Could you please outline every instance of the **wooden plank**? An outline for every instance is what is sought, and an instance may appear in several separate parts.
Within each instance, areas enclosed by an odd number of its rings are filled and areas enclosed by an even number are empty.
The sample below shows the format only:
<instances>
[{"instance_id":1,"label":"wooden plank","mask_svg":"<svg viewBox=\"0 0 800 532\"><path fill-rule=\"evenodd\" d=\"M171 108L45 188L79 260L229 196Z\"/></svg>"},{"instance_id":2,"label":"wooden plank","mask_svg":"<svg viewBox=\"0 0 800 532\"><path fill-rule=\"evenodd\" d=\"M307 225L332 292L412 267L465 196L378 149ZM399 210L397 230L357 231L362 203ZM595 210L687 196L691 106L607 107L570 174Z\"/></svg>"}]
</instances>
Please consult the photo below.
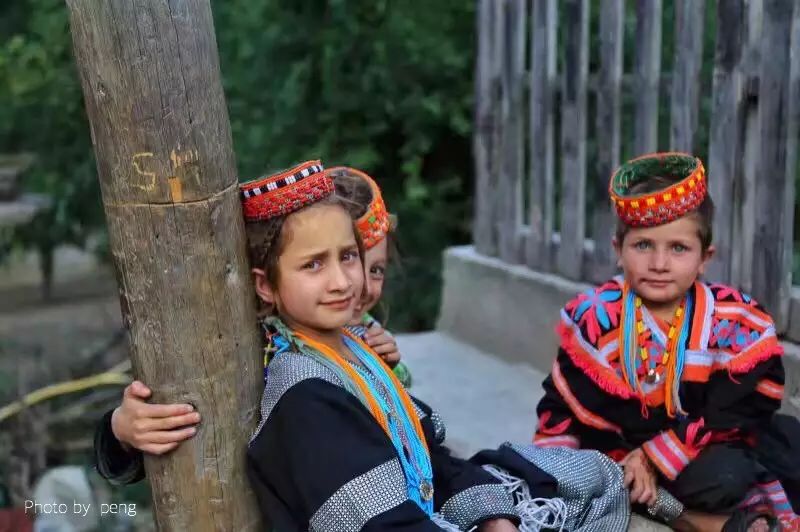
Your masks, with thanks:
<instances>
[{"instance_id":1,"label":"wooden plank","mask_svg":"<svg viewBox=\"0 0 800 532\"><path fill-rule=\"evenodd\" d=\"M503 55L502 86L502 125L503 135L501 180L499 190L500 212L497 231L500 243L500 258L508 263L513 264L523 262L521 240L522 206L521 185L524 168L523 159L523 98L525 78L525 0L505 0L504 10Z\"/></svg>"},{"instance_id":2,"label":"wooden plank","mask_svg":"<svg viewBox=\"0 0 800 532\"><path fill-rule=\"evenodd\" d=\"M560 232L561 240L558 256L558 271L566 277L577 280L582 276L583 248L585 232L586 160L586 124L588 61L589 0L569 0L561 3L565 13L565 61L562 79L561 132L562 165L561 224Z\"/></svg>"},{"instance_id":3,"label":"wooden plank","mask_svg":"<svg viewBox=\"0 0 800 532\"><path fill-rule=\"evenodd\" d=\"M612 248L612 239L615 227L615 219L608 195L608 183L611 175L619 164L621 140L620 124L621 112L621 83L623 67L624 15L624 0L604 0L600 7L600 68L597 95L596 134L597 150L596 167L597 177L594 184L596 202L593 218L593 236L595 243L592 268L587 271L589 280L600 284L614 273L616 261Z\"/></svg>"},{"instance_id":4,"label":"wooden plank","mask_svg":"<svg viewBox=\"0 0 800 532\"><path fill-rule=\"evenodd\" d=\"M794 210L794 175L787 170L787 155L789 124L788 112L790 108L789 96L790 82L790 50L794 3L777 0L764 0L764 14L761 53L759 115L760 149L760 180L756 192L755 205L756 227L753 255L753 295L772 314L779 332L783 331L788 323L791 282L792 252L792 230Z\"/></svg>"},{"instance_id":5,"label":"wooden plank","mask_svg":"<svg viewBox=\"0 0 800 532\"><path fill-rule=\"evenodd\" d=\"M532 4L531 58L530 82L530 188L529 215L530 235L527 248L527 265L542 271L550 271L552 262L550 245L554 228L555 210L555 128L555 92L557 87L556 68L558 5L557 0L538 0Z\"/></svg>"},{"instance_id":6,"label":"wooden plank","mask_svg":"<svg viewBox=\"0 0 800 532\"><path fill-rule=\"evenodd\" d=\"M763 25L763 2L746 1L745 47L741 63L743 91L744 93L742 115L744 130L742 134L742 149L743 165L740 182L734 192L734 205L738 206L738 212L734 213L736 219L731 248L732 257L730 270L732 282L747 292L752 292L753 243L755 239L755 196L761 173L759 165L760 134L759 130L758 77L760 68L761 40Z\"/></svg>"},{"instance_id":7,"label":"wooden plank","mask_svg":"<svg viewBox=\"0 0 800 532\"><path fill-rule=\"evenodd\" d=\"M735 191L743 163L740 142L742 131L743 82L741 68L741 60L744 46L746 15L744 0L719 0L717 7L718 23L717 27L712 97L712 111L710 129L710 142L708 162L709 192L715 202L714 235L716 255L707 272L707 277L711 280L725 283L730 282L733 255L731 250L735 220Z\"/></svg>"},{"instance_id":8,"label":"wooden plank","mask_svg":"<svg viewBox=\"0 0 800 532\"><path fill-rule=\"evenodd\" d=\"M157 530L240 531L264 529L245 471L245 448L257 420L259 399L263 388L260 338L256 327L255 298L249 270L229 122L220 77L210 1L144 3L67 0L74 50L90 123L124 322L129 333L133 373L152 389L154 403L192 403L203 416L197 435L166 456L145 455L145 466L152 493Z\"/></svg>"},{"instance_id":9,"label":"wooden plank","mask_svg":"<svg viewBox=\"0 0 800 532\"><path fill-rule=\"evenodd\" d=\"M794 187L796 183L796 179L800 178L798 160L800 156L800 2L795 2L791 34L791 49L790 53L791 63L789 69L789 106L787 130L787 159L786 166L787 180ZM790 269L793 266L794 246L794 222L787 229L786 242L790 255ZM796 188L792 188L791 202L787 206L794 214L794 204L797 192ZM794 285L800 279L796 280L791 277L792 271L790 270L790 282Z\"/></svg>"},{"instance_id":10,"label":"wooden plank","mask_svg":"<svg viewBox=\"0 0 800 532\"><path fill-rule=\"evenodd\" d=\"M658 146L658 128L659 84L661 61L661 36L662 0L637 0L636 9L637 20L636 25L636 50L634 71L636 79L635 102L634 143L634 156L656 151Z\"/></svg>"},{"instance_id":11,"label":"wooden plank","mask_svg":"<svg viewBox=\"0 0 800 532\"><path fill-rule=\"evenodd\" d=\"M475 95L473 144L476 182L475 188L476 192L474 211L473 239L477 252L491 256L497 254L497 243L495 238L493 201L494 192L491 160L495 110L492 87L492 67L494 31L494 11L492 7L492 0L480 0L476 20L476 29L478 37L478 48L475 72Z\"/></svg>"},{"instance_id":12,"label":"wooden plank","mask_svg":"<svg viewBox=\"0 0 800 532\"><path fill-rule=\"evenodd\" d=\"M495 255L501 254L503 244L501 240L505 216L502 209L505 196L502 192L502 187L505 181L503 174L505 170L504 157L505 125L508 112L508 104L507 83L504 74L506 62L506 51L505 42L506 20L505 11L507 0L493 0L491 4L492 14L492 52L490 70L493 113L492 118L490 168L491 178L489 196L492 203L491 211L492 215L491 221L493 237L497 247Z\"/></svg>"},{"instance_id":13,"label":"wooden plank","mask_svg":"<svg viewBox=\"0 0 800 532\"><path fill-rule=\"evenodd\" d=\"M697 128L703 44L705 32L705 2L693 0L675 0L675 52L672 81L670 145L671 150L695 153L695 135ZM721 29L723 34L728 30L719 18L718 43Z\"/></svg>"}]
</instances>

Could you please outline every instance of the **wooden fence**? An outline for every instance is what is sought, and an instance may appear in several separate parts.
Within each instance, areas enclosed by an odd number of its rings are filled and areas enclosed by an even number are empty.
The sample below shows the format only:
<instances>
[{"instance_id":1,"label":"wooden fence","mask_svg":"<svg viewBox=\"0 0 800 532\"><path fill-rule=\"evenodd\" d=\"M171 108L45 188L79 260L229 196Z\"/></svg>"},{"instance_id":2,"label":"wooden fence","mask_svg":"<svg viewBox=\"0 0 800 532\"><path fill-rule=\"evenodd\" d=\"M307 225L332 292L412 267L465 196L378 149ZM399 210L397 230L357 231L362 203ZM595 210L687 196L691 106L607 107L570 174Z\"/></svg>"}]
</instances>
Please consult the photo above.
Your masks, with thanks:
<instances>
[{"instance_id":1,"label":"wooden fence","mask_svg":"<svg viewBox=\"0 0 800 532\"><path fill-rule=\"evenodd\" d=\"M478 35L474 153L476 175L474 241L480 253L580 281L600 282L616 270L611 243L615 223L607 197L607 182L625 150L630 157L646 152L674 150L705 154L710 190L717 207L713 236L718 251L707 278L735 284L754 294L775 316L780 331L800 341L800 297L792 298L793 233L800 111L800 0L718 0L712 9L699 0L640 0L627 6L635 11L634 39L625 40L626 4L623 0L480 0L477 15ZM706 17L717 17L713 54L713 79L704 85L701 78ZM662 18L667 9L674 18L674 52L669 73L662 70ZM668 109L669 130L659 143L659 108ZM623 47L634 49L629 72L624 68ZM699 128L707 129L708 144L700 141ZM711 109L700 113L701 101ZM598 9L593 25L590 10ZM708 122L700 124L699 116L708 116ZM658 105L666 97L670 105Z\"/></svg>"}]
</instances>

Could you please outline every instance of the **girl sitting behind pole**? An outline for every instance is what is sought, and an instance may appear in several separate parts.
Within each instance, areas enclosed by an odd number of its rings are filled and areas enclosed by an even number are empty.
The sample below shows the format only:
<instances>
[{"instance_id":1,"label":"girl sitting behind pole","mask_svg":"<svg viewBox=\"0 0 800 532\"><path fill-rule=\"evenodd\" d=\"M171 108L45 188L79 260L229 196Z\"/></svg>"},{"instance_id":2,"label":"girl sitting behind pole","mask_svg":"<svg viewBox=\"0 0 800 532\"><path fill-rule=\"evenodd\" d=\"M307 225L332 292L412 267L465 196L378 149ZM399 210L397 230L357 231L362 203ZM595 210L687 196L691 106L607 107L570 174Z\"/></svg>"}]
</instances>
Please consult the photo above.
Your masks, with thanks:
<instances>
[{"instance_id":1,"label":"girl sitting behind pole","mask_svg":"<svg viewBox=\"0 0 800 532\"><path fill-rule=\"evenodd\" d=\"M380 189L375 181L367 174L357 169L346 167L335 167L328 170L329 175L333 178L337 195L345 200L346 205L356 223L356 227L364 245L365 285L364 296L356 308L354 319L349 325L351 331L365 340L384 360L393 370L404 386L408 389L412 384L411 374L400 358L396 345L387 333L388 338L382 338L385 332L382 325L370 313L380 300L387 270L392 259L396 258L397 248L395 237L396 218L387 211Z\"/></svg>"}]
</instances>

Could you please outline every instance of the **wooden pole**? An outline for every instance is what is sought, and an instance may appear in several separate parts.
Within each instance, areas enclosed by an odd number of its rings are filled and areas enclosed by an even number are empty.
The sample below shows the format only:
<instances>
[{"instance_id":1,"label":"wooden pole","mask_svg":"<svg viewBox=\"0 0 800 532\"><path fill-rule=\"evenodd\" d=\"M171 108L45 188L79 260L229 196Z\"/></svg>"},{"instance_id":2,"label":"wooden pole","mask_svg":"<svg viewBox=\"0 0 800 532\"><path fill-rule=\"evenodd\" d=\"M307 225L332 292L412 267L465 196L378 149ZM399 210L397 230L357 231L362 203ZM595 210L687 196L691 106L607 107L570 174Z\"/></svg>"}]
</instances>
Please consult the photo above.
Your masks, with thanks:
<instances>
[{"instance_id":1,"label":"wooden pole","mask_svg":"<svg viewBox=\"0 0 800 532\"><path fill-rule=\"evenodd\" d=\"M658 118L662 38L662 0L636 0L636 34L635 75L636 83L634 137L634 157L656 151L658 147Z\"/></svg>"},{"instance_id":2,"label":"wooden pole","mask_svg":"<svg viewBox=\"0 0 800 532\"><path fill-rule=\"evenodd\" d=\"M674 43L680 43L675 47L671 94L671 111L670 150L694 153L698 116L699 98L701 86L701 76L703 41L705 26L705 2L693 0L678 0L674 3L675 13ZM727 29L721 23L717 31L718 36L723 36Z\"/></svg>"},{"instance_id":3,"label":"wooden pole","mask_svg":"<svg viewBox=\"0 0 800 532\"><path fill-rule=\"evenodd\" d=\"M715 258L709 266L706 277L711 281L727 283L731 282L735 256L733 252L737 201L735 191L743 166L742 133L744 114L744 99L742 67L742 56L745 45L745 35L747 16L744 0L721 0L717 5L717 16L720 23L717 27L713 81L709 155L708 160L709 192L715 203L714 228ZM673 136L673 146L679 149L689 143L680 144Z\"/></svg>"},{"instance_id":4,"label":"wooden pole","mask_svg":"<svg viewBox=\"0 0 800 532\"><path fill-rule=\"evenodd\" d=\"M500 154L500 180L497 193L500 207L497 219L497 232L499 239L499 256L505 263L516 264L523 262L521 237L522 211L521 185L523 180L524 159L523 146L523 85L525 81L525 54L526 4L524 0L505 0L501 5L500 15L504 18L504 28L499 44L502 56L501 85L501 112L502 144Z\"/></svg>"},{"instance_id":5,"label":"wooden pole","mask_svg":"<svg viewBox=\"0 0 800 532\"><path fill-rule=\"evenodd\" d=\"M541 271L550 271L552 266L551 251L555 214L555 92L557 88L557 47L558 5L555 0L541 0L532 3L531 68L529 76L530 90L530 112L529 129L530 143L529 212L530 236L527 249L527 265Z\"/></svg>"},{"instance_id":6,"label":"wooden pole","mask_svg":"<svg viewBox=\"0 0 800 532\"><path fill-rule=\"evenodd\" d=\"M592 226L595 245L593 266L587 270L589 282L602 283L613 275L616 269L616 263L612 247L612 240L615 227L615 219L608 195L608 180L619 163L621 142L621 82L623 67L623 51L625 6L623 0L604 0L600 7L600 70L597 97L595 129L596 133L597 153L595 164L596 176L593 183L595 203Z\"/></svg>"},{"instance_id":7,"label":"wooden pole","mask_svg":"<svg viewBox=\"0 0 800 532\"><path fill-rule=\"evenodd\" d=\"M569 0L561 4L565 14L565 65L562 78L561 129L562 170L561 175L561 213L560 244L557 259L558 272L568 278L575 280L581 279L583 268L583 255L585 231L586 160L587 88L589 54L588 39L589 33L590 3L586 0Z\"/></svg>"},{"instance_id":8,"label":"wooden pole","mask_svg":"<svg viewBox=\"0 0 800 532\"><path fill-rule=\"evenodd\" d=\"M760 178L755 194L755 236L753 252L752 289L754 297L773 315L778 333L784 332L788 324L791 291L794 206L794 177L787 167L787 162L793 160L787 151L793 143L788 140L796 132L792 118L793 104L790 100L791 46L793 3L780 0L765 0L764 5L763 31L761 44L762 60L759 81L759 162Z\"/></svg>"},{"instance_id":9,"label":"wooden pole","mask_svg":"<svg viewBox=\"0 0 800 532\"><path fill-rule=\"evenodd\" d=\"M475 168L475 199L473 237L476 249L479 253L489 256L497 255L497 241L495 231L495 208L493 198L496 181L493 171L495 167L493 142L495 134L497 108L494 99L493 82L493 66L494 50L497 45L494 33L494 21L495 11L491 0L480 0L476 18L476 28L478 35L477 57L475 71L475 125L473 137L473 144Z\"/></svg>"},{"instance_id":10,"label":"wooden pole","mask_svg":"<svg viewBox=\"0 0 800 532\"><path fill-rule=\"evenodd\" d=\"M256 422L262 378L252 284L250 280L230 129L220 78L216 43L209 0L67 0L75 54L89 119L118 283L122 314L130 337L132 365L135 375L153 389L153 402L189 402L204 416L196 436L165 457L145 457L145 465L152 488L155 520L159 530L260 531L261 524L245 473L245 447Z\"/></svg>"}]
</instances>

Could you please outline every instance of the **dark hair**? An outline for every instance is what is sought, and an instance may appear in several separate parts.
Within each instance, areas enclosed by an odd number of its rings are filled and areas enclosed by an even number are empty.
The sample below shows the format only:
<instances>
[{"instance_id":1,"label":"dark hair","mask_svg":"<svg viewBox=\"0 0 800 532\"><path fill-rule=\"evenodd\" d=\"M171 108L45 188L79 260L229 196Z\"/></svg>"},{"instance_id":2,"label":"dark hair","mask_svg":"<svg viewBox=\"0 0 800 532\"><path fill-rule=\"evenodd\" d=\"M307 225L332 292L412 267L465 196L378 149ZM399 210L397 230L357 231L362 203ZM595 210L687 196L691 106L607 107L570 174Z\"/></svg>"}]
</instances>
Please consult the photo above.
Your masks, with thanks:
<instances>
[{"instance_id":1,"label":"dark hair","mask_svg":"<svg viewBox=\"0 0 800 532\"><path fill-rule=\"evenodd\" d=\"M317 206L328 205L339 205L351 214L346 201L344 201L335 194L331 195L290 214L259 221L246 222L245 229L247 238L249 257L251 267L264 270L268 282L271 287L277 287L280 276L278 261L284 249L285 242L283 229L286 221L291 215ZM363 243L353 221L353 230L361 259L363 263ZM272 310L259 298L259 310L263 313L268 313Z\"/></svg>"},{"instance_id":2,"label":"dark hair","mask_svg":"<svg viewBox=\"0 0 800 532\"><path fill-rule=\"evenodd\" d=\"M357 220L367 212L374 198L371 184L358 174L348 172L346 168L336 169L332 174L337 196L341 199L353 219ZM399 264L399 249L395 233L396 221L394 216L390 214L390 226L386 235L388 255L390 262Z\"/></svg>"},{"instance_id":3,"label":"dark hair","mask_svg":"<svg viewBox=\"0 0 800 532\"><path fill-rule=\"evenodd\" d=\"M336 195L343 200L345 206L353 219L356 220L366 213L373 199L373 192L369 183L360 176L354 173L350 173L344 168L337 169L331 173L334 183Z\"/></svg>"},{"instance_id":4,"label":"dark hair","mask_svg":"<svg viewBox=\"0 0 800 532\"><path fill-rule=\"evenodd\" d=\"M696 219L698 223L698 234L703 252L707 251L711 245L713 238L713 221L714 207L713 200L707 192L705 197L701 204L695 209L687 213L684 217L692 217ZM650 176L637 183L630 188L629 195L639 195L662 190L681 180L681 177ZM619 245L622 245L624 238L632 228L618 218L616 230L616 238Z\"/></svg>"}]
</instances>

